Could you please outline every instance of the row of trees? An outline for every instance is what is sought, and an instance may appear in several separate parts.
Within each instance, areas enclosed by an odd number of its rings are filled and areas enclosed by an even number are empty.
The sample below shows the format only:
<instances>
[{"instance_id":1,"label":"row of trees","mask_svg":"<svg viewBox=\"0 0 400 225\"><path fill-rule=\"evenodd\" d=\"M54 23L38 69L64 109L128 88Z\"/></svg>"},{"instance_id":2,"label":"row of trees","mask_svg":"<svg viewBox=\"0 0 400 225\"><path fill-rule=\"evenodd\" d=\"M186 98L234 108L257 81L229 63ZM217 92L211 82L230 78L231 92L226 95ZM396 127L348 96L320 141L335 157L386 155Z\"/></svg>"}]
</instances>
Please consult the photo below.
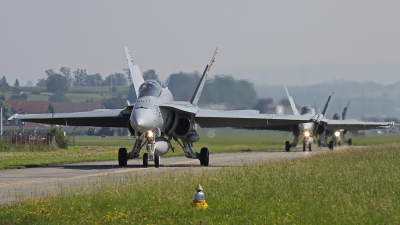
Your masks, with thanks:
<instances>
[{"instance_id":1,"label":"row of trees","mask_svg":"<svg viewBox=\"0 0 400 225\"><path fill-rule=\"evenodd\" d=\"M218 104L223 104L230 108L244 108L249 107L257 101L257 94L253 85L253 84L245 80L235 80L232 76L224 75L218 75L213 78L206 81L199 104L203 105ZM171 74L165 84L173 95L175 101L189 101L191 98L196 88L201 76L198 71L191 73L185 73L183 72ZM157 75L154 70L150 70L143 73L145 80L154 80L159 81ZM136 94L133 85L131 85L128 92L127 99L131 102L136 101Z\"/></svg>"},{"instance_id":2,"label":"row of trees","mask_svg":"<svg viewBox=\"0 0 400 225\"><path fill-rule=\"evenodd\" d=\"M46 86L48 91L53 92L56 90L66 91L70 86L107 86L111 85L118 86L127 86L127 80L124 73L115 73L108 76L103 80L102 76L98 73L90 75L87 73L85 69L78 69L72 72L73 76L71 74L71 68L61 67L58 74L53 69L49 69L45 71L47 78L43 78L38 80L37 86Z\"/></svg>"},{"instance_id":3,"label":"row of trees","mask_svg":"<svg viewBox=\"0 0 400 225\"><path fill-rule=\"evenodd\" d=\"M5 76L3 76L0 80L0 91L4 93L8 91L9 91L10 87L10 86L7 81ZM17 78L14 83L14 87L18 87L19 85L19 81Z\"/></svg>"}]
</instances>

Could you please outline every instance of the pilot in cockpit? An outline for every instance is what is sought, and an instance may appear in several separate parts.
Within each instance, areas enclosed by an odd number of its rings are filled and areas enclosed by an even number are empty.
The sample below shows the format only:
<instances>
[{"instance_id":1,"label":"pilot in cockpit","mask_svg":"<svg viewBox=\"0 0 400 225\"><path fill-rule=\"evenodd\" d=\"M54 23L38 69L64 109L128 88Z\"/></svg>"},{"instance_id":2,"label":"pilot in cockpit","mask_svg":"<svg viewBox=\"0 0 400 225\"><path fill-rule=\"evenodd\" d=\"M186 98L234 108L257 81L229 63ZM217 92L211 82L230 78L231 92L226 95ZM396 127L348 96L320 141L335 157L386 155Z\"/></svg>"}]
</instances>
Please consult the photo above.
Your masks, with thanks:
<instances>
[{"instance_id":1,"label":"pilot in cockpit","mask_svg":"<svg viewBox=\"0 0 400 225\"><path fill-rule=\"evenodd\" d=\"M303 115L308 114L312 114L312 108L311 107L307 105L308 106L303 106L300 110L300 114Z\"/></svg>"},{"instance_id":2,"label":"pilot in cockpit","mask_svg":"<svg viewBox=\"0 0 400 225\"><path fill-rule=\"evenodd\" d=\"M161 88L157 82L151 81L147 81L141 85L139 89L139 97L148 96L158 97L159 96L161 92Z\"/></svg>"}]
</instances>

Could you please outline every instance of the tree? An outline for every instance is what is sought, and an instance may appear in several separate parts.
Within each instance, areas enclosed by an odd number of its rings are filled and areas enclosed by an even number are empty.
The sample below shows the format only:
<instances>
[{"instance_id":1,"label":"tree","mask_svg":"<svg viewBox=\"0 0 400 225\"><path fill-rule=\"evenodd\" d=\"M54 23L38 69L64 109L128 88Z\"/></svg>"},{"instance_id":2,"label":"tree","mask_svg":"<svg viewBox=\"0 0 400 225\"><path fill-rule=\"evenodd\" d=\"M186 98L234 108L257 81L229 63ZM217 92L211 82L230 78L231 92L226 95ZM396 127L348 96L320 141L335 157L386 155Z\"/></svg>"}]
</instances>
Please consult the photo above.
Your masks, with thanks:
<instances>
[{"instance_id":1,"label":"tree","mask_svg":"<svg viewBox=\"0 0 400 225\"><path fill-rule=\"evenodd\" d=\"M106 86L111 85L111 81L113 86L126 86L127 82L127 79L125 78L125 74L121 73L116 73L112 74L108 75L103 82L102 86Z\"/></svg>"},{"instance_id":2,"label":"tree","mask_svg":"<svg viewBox=\"0 0 400 225\"><path fill-rule=\"evenodd\" d=\"M187 73L181 72L179 73L171 74L167 80L166 82L169 89L172 93L174 97L174 99L184 101L189 101L191 98L198 83L200 79L200 76L198 72L191 73Z\"/></svg>"},{"instance_id":3,"label":"tree","mask_svg":"<svg viewBox=\"0 0 400 225\"><path fill-rule=\"evenodd\" d=\"M54 102L69 102L71 101L67 96L66 97L64 92L57 92L53 93L53 95L49 97L49 101Z\"/></svg>"},{"instance_id":4,"label":"tree","mask_svg":"<svg viewBox=\"0 0 400 225\"><path fill-rule=\"evenodd\" d=\"M74 79L71 75L70 72L71 69L66 67L61 67L59 71L60 71L61 75L62 75L67 78L69 85L70 86L72 86Z\"/></svg>"},{"instance_id":5,"label":"tree","mask_svg":"<svg viewBox=\"0 0 400 225\"><path fill-rule=\"evenodd\" d=\"M87 86L86 81L85 83L87 76L86 70L82 69L77 69L77 70L73 72L74 76L75 79L73 83L75 87L76 86Z\"/></svg>"},{"instance_id":6,"label":"tree","mask_svg":"<svg viewBox=\"0 0 400 225\"><path fill-rule=\"evenodd\" d=\"M0 80L0 90L4 93L8 91L9 89L9 84L8 84L6 79L4 75Z\"/></svg>"},{"instance_id":7,"label":"tree","mask_svg":"<svg viewBox=\"0 0 400 225\"><path fill-rule=\"evenodd\" d=\"M101 86L103 81L102 78L103 77L99 74L98 73L91 75L87 75L85 81L86 85L91 86Z\"/></svg>"},{"instance_id":8,"label":"tree","mask_svg":"<svg viewBox=\"0 0 400 225\"><path fill-rule=\"evenodd\" d=\"M11 106L5 103L4 104L5 98L6 97L2 94L0 94L0 107L4 108L3 109L3 117L6 118L10 117L11 115Z\"/></svg>"},{"instance_id":9,"label":"tree","mask_svg":"<svg viewBox=\"0 0 400 225\"><path fill-rule=\"evenodd\" d=\"M53 69L49 69L45 71L45 73L47 76L48 77L52 76L52 75L56 74Z\"/></svg>"},{"instance_id":10,"label":"tree","mask_svg":"<svg viewBox=\"0 0 400 225\"><path fill-rule=\"evenodd\" d=\"M39 79L37 84L35 85L39 87L40 85L40 87L45 86L46 86L46 79L43 78Z\"/></svg>"},{"instance_id":11,"label":"tree","mask_svg":"<svg viewBox=\"0 0 400 225\"><path fill-rule=\"evenodd\" d=\"M48 134L46 135L51 136L55 136L55 138L56 144L58 148L62 148L64 149L68 148L69 144L69 141L58 128L52 128Z\"/></svg>"},{"instance_id":12,"label":"tree","mask_svg":"<svg viewBox=\"0 0 400 225\"><path fill-rule=\"evenodd\" d=\"M56 92L65 92L67 91L69 86L67 78L63 76L60 74L52 74L54 75L50 75L46 80L46 83L47 91L55 93Z\"/></svg>"},{"instance_id":13,"label":"tree","mask_svg":"<svg viewBox=\"0 0 400 225\"><path fill-rule=\"evenodd\" d=\"M145 80L152 80L157 81L160 85L161 83L157 74L156 74L154 69L152 69L145 71L143 74L144 81Z\"/></svg>"},{"instance_id":14,"label":"tree","mask_svg":"<svg viewBox=\"0 0 400 225\"><path fill-rule=\"evenodd\" d=\"M19 87L20 85L19 86L19 81L20 80L16 79L14 85L15 87Z\"/></svg>"},{"instance_id":15,"label":"tree","mask_svg":"<svg viewBox=\"0 0 400 225\"><path fill-rule=\"evenodd\" d=\"M114 98L106 99L102 100L102 104L104 108L109 109L120 109L125 107L126 105L126 104L125 100L120 97L112 97Z\"/></svg>"},{"instance_id":16,"label":"tree","mask_svg":"<svg viewBox=\"0 0 400 225\"><path fill-rule=\"evenodd\" d=\"M30 80L28 80L25 86L33 86L33 82Z\"/></svg>"},{"instance_id":17,"label":"tree","mask_svg":"<svg viewBox=\"0 0 400 225\"><path fill-rule=\"evenodd\" d=\"M127 100L131 102L132 103L136 102L137 98L135 88L133 84L132 83L129 87L128 93L127 96Z\"/></svg>"}]
</instances>

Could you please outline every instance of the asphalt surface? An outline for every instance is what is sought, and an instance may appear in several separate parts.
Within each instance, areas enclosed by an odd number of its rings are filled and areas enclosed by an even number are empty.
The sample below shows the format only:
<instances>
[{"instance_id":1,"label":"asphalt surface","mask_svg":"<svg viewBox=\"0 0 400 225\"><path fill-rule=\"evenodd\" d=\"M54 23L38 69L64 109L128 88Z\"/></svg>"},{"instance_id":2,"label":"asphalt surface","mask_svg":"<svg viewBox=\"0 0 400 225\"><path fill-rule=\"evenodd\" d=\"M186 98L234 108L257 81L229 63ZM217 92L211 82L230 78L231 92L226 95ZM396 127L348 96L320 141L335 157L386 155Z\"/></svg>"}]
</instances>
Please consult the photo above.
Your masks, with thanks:
<instances>
[{"instance_id":1,"label":"asphalt surface","mask_svg":"<svg viewBox=\"0 0 400 225\"><path fill-rule=\"evenodd\" d=\"M246 163L269 160L276 160L289 159L312 156L312 155L329 152L328 148L316 148L311 152L308 151L304 152L297 148L288 153L281 150L271 151L246 151L231 153L210 154L210 166L201 168L199 160L190 159L183 157L175 157L161 158L160 163L160 168L155 168L154 163L150 161L148 168L143 168L141 159L130 160L127 167L119 167L117 161L89 162L53 166L39 167L24 169L13 169L0 171L0 204L12 203L18 201L23 201L32 198L39 198L47 195L57 194L63 188L85 188L101 179L116 179L123 178L127 175L137 173L140 177L148 173L154 173L171 172L186 169L206 169L210 170L234 166L241 166ZM344 147L335 148L336 151L344 149Z\"/></svg>"}]
</instances>

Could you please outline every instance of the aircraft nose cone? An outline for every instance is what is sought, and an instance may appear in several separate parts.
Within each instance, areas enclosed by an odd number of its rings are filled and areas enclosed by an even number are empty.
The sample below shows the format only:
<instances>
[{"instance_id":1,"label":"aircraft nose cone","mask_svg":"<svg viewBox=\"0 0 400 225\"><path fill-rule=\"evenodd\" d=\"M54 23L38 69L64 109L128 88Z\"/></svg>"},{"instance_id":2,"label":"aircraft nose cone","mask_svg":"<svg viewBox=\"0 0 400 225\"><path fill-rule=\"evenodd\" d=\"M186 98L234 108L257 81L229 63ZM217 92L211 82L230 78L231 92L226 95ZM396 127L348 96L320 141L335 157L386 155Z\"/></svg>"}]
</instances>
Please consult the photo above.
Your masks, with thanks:
<instances>
[{"instance_id":1,"label":"aircraft nose cone","mask_svg":"<svg viewBox=\"0 0 400 225\"><path fill-rule=\"evenodd\" d=\"M156 126L154 115L152 110L148 109L141 108L139 109L134 109L131 115L130 122L132 127L136 130L143 133L153 129L157 127Z\"/></svg>"},{"instance_id":2,"label":"aircraft nose cone","mask_svg":"<svg viewBox=\"0 0 400 225\"><path fill-rule=\"evenodd\" d=\"M311 123L303 123L299 124L299 129L302 131L306 130L311 131L313 130L313 125L315 124Z\"/></svg>"}]
</instances>

